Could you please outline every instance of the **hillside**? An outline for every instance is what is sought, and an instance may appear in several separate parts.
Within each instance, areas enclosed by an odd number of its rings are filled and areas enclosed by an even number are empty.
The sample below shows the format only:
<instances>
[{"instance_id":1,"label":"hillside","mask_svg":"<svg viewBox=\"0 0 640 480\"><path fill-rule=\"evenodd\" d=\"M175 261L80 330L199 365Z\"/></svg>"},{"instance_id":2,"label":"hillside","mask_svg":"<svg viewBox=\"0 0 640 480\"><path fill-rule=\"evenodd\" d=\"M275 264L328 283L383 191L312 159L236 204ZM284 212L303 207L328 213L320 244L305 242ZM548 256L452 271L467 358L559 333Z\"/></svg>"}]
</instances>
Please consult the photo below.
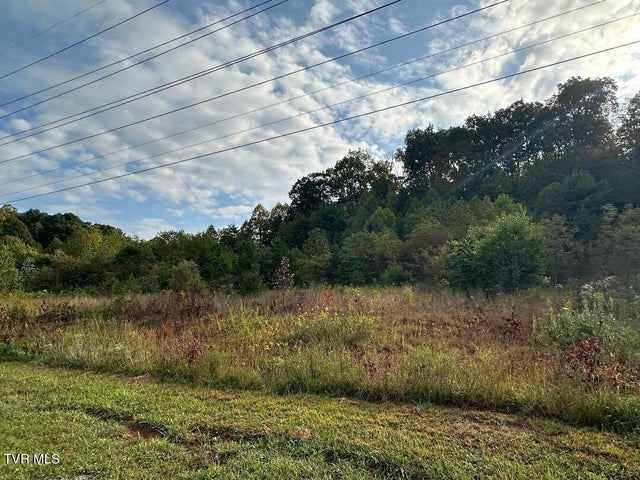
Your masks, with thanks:
<instances>
[{"instance_id":1,"label":"hillside","mask_svg":"<svg viewBox=\"0 0 640 480\"><path fill-rule=\"evenodd\" d=\"M572 279L588 280L610 276L630 279L640 274L640 151L639 122L640 94L618 106L615 82L609 78L583 79L577 77L559 85L557 93L543 102L518 102L492 113L470 116L462 126L438 129L431 125L409 131L393 159L378 161L364 151L352 151L327 170L309 174L292 185L289 205L278 204L269 210L259 204L244 224L192 234L179 231L166 231L147 241L128 237L116 227L85 222L72 213L47 214L34 209L22 212L5 205L0 211L0 290L55 291L82 289L96 293L144 293L169 290L199 293L204 290L245 294L268 288L315 285L424 284L497 294L543 284L563 284Z\"/></svg>"}]
</instances>

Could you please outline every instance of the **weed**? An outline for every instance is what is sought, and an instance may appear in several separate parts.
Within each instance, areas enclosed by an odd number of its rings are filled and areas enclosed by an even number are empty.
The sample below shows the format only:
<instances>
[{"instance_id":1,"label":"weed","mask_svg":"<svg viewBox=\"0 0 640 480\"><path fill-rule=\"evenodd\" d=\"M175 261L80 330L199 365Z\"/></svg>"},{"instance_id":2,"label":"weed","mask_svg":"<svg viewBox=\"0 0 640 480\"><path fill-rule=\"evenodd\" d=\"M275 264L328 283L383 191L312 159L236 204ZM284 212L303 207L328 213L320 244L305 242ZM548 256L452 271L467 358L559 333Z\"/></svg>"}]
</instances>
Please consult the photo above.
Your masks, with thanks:
<instances>
[{"instance_id":1,"label":"weed","mask_svg":"<svg viewBox=\"0 0 640 480\"><path fill-rule=\"evenodd\" d=\"M47 300L46 321L36 321L43 311L36 302L22 306L14 300L0 309L0 346L2 358L37 362L205 385L255 389L284 393L310 392L374 399L437 403L533 413L585 424L612 425L621 430L638 428L633 413L640 403L640 334L620 326L604 298L594 294L577 309L566 303L557 291L549 291L551 304L544 319L545 297L537 291L493 298L469 297L449 292L424 291L406 287L378 289L354 288L267 292L252 297L202 296L169 293L94 300L85 298L58 303ZM538 318L531 330L532 316Z\"/></svg>"}]
</instances>

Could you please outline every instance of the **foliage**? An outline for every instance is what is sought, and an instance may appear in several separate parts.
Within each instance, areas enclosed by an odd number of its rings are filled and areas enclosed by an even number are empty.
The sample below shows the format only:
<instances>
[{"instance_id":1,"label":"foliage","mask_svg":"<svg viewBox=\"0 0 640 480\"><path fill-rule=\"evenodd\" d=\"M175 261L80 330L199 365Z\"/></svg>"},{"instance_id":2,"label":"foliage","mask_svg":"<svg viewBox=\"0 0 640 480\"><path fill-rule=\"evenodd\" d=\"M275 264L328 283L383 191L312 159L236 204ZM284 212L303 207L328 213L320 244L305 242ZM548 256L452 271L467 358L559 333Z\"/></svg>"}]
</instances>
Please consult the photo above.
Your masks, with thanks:
<instances>
[{"instance_id":1,"label":"foliage","mask_svg":"<svg viewBox=\"0 0 640 480\"><path fill-rule=\"evenodd\" d=\"M291 270L289 260L286 256L283 256L281 260L280 265L275 271L272 279L272 283L275 289L282 290L287 289L292 287L294 282L294 275Z\"/></svg>"},{"instance_id":2,"label":"foliage","mask_svg":"<svg viewBox=\"0 0 640 480\"><path fill-rule=\"evenodd\" d=\"M0 293L6 293L16 288L19 284L19 272L16 266L14 257L9 247L1 243L0 244Z\"/></svg>"},{"instance_id":3,"label":"foliage","mask_svg":"<svg viewBox=\"0 0 640 480\"><path fill-rule=\"evenodd\" d=\"M186 260L182 260L178 265L174 266L169 269L168 284L169 288L175 291L181 292L196 293L204 291L204 285L200 276L197 264L192 261Z\"/></svg>"},{"instance_id":4,"label":"foliage","mask_svg":"<svg viewBox=\"0 0 640 480\"><path fill-rule=\"evenodd\" d=\"M352 150L330 167L310 173L294 183L289 194L290 204L277 204L270 209L258 204L242 226L210 227L203 232L165 231L149 241L129 238L113 226L87 223L71 213L48 214L35 209L21 212L8 204L0 208L0 242L10 247L15 267L22 271L20 285L27 290L67 291L80 289L105 293L152 292L170 289L206 290L250 294L275 285L272 281L286 256L296 285L364 285L405 283L446 284L469 291L478 288L488 293L507 292L536 285L544 275L555 285L577 279L588 281L604 273L629 280L640 273L639 247L640 165L638 158L638 94L618 105L615 82L609 78L571 78L557 86L557 92L542 103L519 100L493 112L469 116L462 125L443 128L428 125L407 132L403 147L390 159L378 159L363 150ZM528 211L536 222L525 219Z\"/></svg>"},{"instance_id":5,"label":"foliage","mask_svg":"<svg viewBox=\"0 0 640 480\"><path fill-rule=\"evenodd\" d=\"M211 386L260 389L272 392L318 393L375 400L425 402L481 408L563 419L572 423L628 432L639 428L640 359L637 355L640 338L624 335L624 343L608 343L593 336L584 339L594 350L583 349L581 341L552 356L535 346L530 317L543 314L545 298L535 291L489 299L415 289L409 286L382 289L360 288L301 290L267 292L246 298L175 293L113 298L51 297L39 302L27 296L0 307L0 357L137 376L145 374L162 379ZM503 316L519 321L518 334L505 339Z\"/></svg>"},{"instance_id":6,"label":"foliage","mask_svg":"<svg viewBox=\"0 0 640 480\"><path fill-rule=\"evenodd\" d=\"M473 230L464 240L451 242L445 260L451 285L464 288L481 288L488 292L497 291L512 292L518 289L535 285L540 283L545 264L545 254L544 238L540 226L533 223L524 213L500 216L493 225Z\"/></svg>"},{"instance_id":7,"label":"foliage","mask_svg":"<svg viewBox=\"0 0 640 480\"><path fill-rule=\"evenodd\" d=\"M601 364L611 365L617 362L623 365L637 366L640 362L640 356L637 349L640 344L640 331L624 326L616 316L614 299L606 297L604 292L590 284L586 284L581 289L579 296L579 305L576 309L570 300L559 310L550 308L545 318L537 320L534 328L538 339L542 344L554 348L559 354L563 354L568 363L579 360L582 368L586 370L589 378L593 379L598 372L593 369Z\"/></svg>"}]
</instances>

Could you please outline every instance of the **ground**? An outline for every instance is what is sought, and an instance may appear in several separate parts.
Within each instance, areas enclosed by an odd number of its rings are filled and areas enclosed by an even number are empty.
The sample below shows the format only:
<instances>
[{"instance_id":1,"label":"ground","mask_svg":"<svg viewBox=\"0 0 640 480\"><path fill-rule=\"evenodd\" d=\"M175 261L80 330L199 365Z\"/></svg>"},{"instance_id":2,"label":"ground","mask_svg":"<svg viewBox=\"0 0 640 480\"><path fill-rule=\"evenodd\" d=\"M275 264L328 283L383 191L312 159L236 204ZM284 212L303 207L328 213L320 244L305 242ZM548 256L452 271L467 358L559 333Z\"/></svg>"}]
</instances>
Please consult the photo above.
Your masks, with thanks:
<instances>
[{"instance_id":1,"label":"ground","mask_svg":"<svg viewBox=\"0 0 640 480\"><path fill-rule=\"evenodd\" d=\"M373 402L316 395L285 395L235 390L222 390L158 381L148 376L128 377L46 367L31 363L1 362L0 371L0 437L2 441L0 479L87 479L322 478L538 478L569 479L584 478L621 479L640 478L640 435L633 433L620 435L591 428L577 428L555 420L522 414L513 415L484 410L436 406L427 403ZM19 454L27 454L29 463L15 463Z\"/></svg>"}]
</instances>

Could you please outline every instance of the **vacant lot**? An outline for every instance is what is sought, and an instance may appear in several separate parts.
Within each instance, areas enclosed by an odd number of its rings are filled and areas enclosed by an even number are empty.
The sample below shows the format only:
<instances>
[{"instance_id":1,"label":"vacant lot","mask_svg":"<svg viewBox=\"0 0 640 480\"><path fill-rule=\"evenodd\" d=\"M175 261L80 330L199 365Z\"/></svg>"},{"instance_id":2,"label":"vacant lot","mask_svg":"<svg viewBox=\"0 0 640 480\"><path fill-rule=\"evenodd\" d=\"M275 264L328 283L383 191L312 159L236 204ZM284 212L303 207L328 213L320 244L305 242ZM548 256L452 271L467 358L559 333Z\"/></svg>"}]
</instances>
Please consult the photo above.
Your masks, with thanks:
<instances>
[{"instance_id":1,"label":"vacant lot","mask_svg":"<svg viewBox=\"0 0 640 480\"><path fill-rule=\"evenodd\" d=\"M537 290L493 298L402 288L378 289L323 289L266 293L256 297L198 296L175 294L123 297L45 296L8 298L0 309L0 349L7 411L2 415L8 453L46 453L58 449L65 464L42 466L4 466L14 472L39 471L57 478L144 477L141 464L161 472L160 461L165 455L178 477L191 478L196 474L230 476L283 474L341 478L385 477L546 476L621 478L638 475L640 419L640 336L634 323L637 310L622 297L612 298L591 287L577 294L554 290ZM107 378L40 368L36 365L89 370L123 377Z\"/></svg>"},{"instance_id":2,"label":"vacant lot","mask_svg":"<svg viewBox=\"0 0 640 480\"><path fill-rule=\"evenodd\" d=\"M13 479L54 478L58 479L253 478L632 478L640 475L640 436L629 434L623 436L534 417L468 409L439 407L426 404L401 405L387 402L375 403L323 396L301 395L282 396L235 390L224 391L156 382L147 377L129 378L111 375L92 374L7 362L0 363L1 431L4 453L56 454L60 463L45 465L1 463L0 478Z\"/></svg>"}]
</instances>

